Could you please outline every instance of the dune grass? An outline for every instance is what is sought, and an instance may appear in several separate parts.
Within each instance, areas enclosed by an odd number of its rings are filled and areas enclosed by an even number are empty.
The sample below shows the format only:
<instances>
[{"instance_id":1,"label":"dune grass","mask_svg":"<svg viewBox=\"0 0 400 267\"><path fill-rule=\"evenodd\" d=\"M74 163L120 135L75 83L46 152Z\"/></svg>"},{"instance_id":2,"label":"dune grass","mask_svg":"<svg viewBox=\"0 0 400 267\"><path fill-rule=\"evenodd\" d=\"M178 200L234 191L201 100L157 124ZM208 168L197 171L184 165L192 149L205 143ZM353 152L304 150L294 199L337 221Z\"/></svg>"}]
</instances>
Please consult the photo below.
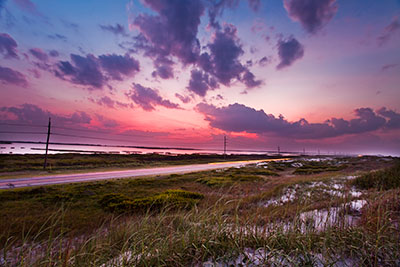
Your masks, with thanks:
<instances>
[{"instance_id":1,"label":"dune grass","mask_svg":"<svg viewBox=\"0 0 400 267\"><path fill-rule=\"evenodd\" d=\"M358 177L353 181L353 185L359 188L363 189L367 189L374 188L379 189L386 190L394 188L400 188L400 160L397 160L394 166L373 172L370 172Z\"/></svg>"}]
</instances>

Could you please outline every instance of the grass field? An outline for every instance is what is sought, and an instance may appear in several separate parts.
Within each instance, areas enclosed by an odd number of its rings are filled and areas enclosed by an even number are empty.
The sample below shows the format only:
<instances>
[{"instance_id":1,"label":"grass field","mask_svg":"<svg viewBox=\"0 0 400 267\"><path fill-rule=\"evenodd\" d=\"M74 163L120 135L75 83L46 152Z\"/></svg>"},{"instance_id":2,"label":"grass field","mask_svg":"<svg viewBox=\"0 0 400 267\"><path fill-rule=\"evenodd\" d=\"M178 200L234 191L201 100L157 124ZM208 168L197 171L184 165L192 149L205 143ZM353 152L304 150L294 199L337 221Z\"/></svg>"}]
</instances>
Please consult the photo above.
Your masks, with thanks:
<instances>
[{"instance_id":1,"label":"grass field","mask_svg":"<svg viewBox=\"0 0 400 267\"><path fill-rule=\"evenodd\" d=\"M285 162L272 162L249 165L245 167L176 175L51 186L0 191L0 265L15 266L212 266L266 265L275 266L397 266L400 262L400 211L399 160L390 158L368 157L351 158L326 158L320 161L305 159L295 159Z\"/></svg>"}]
</instances>

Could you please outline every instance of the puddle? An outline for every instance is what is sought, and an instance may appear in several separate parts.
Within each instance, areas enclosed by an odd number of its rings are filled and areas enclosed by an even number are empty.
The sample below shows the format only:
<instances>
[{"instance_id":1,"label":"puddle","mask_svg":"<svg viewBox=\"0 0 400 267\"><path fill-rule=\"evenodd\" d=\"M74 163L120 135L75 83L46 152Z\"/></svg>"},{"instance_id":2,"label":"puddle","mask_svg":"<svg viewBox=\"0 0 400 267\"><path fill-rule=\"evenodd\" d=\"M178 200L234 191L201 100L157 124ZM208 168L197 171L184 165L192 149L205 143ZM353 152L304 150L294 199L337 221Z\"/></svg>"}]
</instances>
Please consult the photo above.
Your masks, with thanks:
<instances>
[{"instance_id":1,"label":"puddle","mask_svg":"<svg viewBox=\"0 0 400 267\"><path fill-rule=\"evenodd\" d=\"M273 205L278 206L276 205L281 205L288 202L293 201L296 199L296 192L299 187L297 184L294 188L289 187L289 188L286 189L281 197L277 199L271 199L264 203L263 206L266 207Z\"/></svg>"},{"instance_id":2,"label":"puddle","mask_svg":"<svg viewBox=\"0 0 400 267\"><path fill-rule=\"evenodd\" d=\"M298 200L302 200L311 199L314 194L324 194L328 195L332 197L343 198L358 198L363 195L361 191L357 190L353 187L349 188L344 185L345 181L354 177L352 176L346 176L348 177L327 182L318 181L300 185L298 184L286 188L280 197L271 198L270 200L261 203L259 204L265 207L268 207L273 205L276 206L282 205L286 203Z\"/></svg>"},{"instance_id":3,"label":"puddle","mask_svg":"<svg viewBox=\"0 0 400 267\"><path fill-rule=\"evenodd\" d=\"M362 207L368 203L364 200L355 200L338 207L332 207L328 209L312 210L313 211L304 212L299 215L302 230L307 230L302 227L315 229L319 231L323 231L327 228L334 226L353 226L359 221ZM343 212L348 209L347 213Z\"/></svg>"}]
</instances>

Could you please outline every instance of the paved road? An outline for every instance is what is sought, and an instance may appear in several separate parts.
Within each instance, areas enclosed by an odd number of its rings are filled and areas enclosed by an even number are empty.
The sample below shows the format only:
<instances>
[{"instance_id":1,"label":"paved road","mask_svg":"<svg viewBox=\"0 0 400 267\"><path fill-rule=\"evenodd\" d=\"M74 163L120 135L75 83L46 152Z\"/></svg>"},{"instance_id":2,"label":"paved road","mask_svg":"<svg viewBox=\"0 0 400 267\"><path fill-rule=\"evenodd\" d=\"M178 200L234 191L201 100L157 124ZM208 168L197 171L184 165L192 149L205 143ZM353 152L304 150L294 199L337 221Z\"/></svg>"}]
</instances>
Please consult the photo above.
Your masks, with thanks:
<instances>
[{"instance_id":1,"label":"paved road","mask_svg":"<svg viewBox=\"0 0 400 267\"><path fill-rule=\"evenodd\" d=\"M38 186L56 184L102 180L144 176L164 175L165 174L184 173L217 169L242 166L247 164L256 163L264 161L274 161L285 160L283 159L269 159L267 160L237 161L233 162L224 162L204 164L185 165L154 168L140 169L117 171L93 172L89 173L71 174L46 176L21 178L0 180L0 189L6 189L22 187Z\"/></svg>"}]
</instances>

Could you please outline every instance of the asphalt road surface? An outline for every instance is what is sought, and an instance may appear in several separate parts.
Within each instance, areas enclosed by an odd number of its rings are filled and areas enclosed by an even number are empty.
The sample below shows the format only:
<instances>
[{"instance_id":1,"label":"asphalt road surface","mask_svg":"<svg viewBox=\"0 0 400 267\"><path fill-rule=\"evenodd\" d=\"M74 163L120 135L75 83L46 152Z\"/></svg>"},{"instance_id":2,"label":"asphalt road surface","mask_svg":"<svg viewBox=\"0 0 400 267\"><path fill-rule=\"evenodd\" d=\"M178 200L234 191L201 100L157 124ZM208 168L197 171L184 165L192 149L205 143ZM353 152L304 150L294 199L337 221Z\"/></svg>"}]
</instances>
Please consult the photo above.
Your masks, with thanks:
<instances>
[{"instance_id":1,"label":"asphalt road surface","mask_svg":"<svg viewBox=\"0 0 400 267\"><path fill-rule=\"evenodd\" d=\"M129 177L150 176L170 174L185 173L210 170L233 167L239 167L244 165L266 161L280 161L286 159L269 159L265 160L238 161L232 162L223 162L204 164L199 164L175 166L154 168L138 169L118 171L113 171L95 172L74 174L54 175L50 176L32 177L0 180L0 189L6 189L24 187L49 185L54 184L59 184L79 182L95 181L100 180L125 178Z\"/></svg>"}]
</instances>

